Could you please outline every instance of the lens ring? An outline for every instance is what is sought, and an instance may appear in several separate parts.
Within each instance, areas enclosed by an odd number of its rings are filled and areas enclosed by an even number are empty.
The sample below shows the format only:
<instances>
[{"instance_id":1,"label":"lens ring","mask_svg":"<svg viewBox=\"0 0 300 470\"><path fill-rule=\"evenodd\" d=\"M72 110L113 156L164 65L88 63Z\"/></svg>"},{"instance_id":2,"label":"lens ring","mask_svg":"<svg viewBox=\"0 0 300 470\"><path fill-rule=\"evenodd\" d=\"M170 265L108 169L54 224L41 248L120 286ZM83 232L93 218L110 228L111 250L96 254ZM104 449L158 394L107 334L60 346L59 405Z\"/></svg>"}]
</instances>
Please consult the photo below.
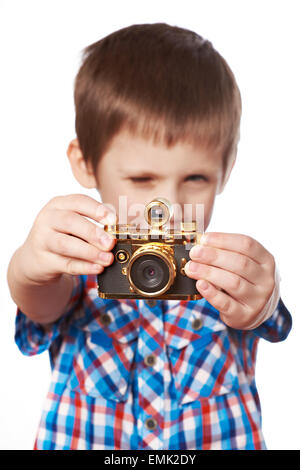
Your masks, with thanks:
<instances>
[{"instance_id":1,"label":"lens ring","mask_svg":"<svg viewBox=\"0 0 300 470\"><path fill-rule=\"evenodd\" d=\"M130 267L130 277L131 283L137 291L147 295L167 290L170 283L170 273L169 266L163 258L154 254L145 254L140 256L134 260Z\"/></svg>"}]
</instances>

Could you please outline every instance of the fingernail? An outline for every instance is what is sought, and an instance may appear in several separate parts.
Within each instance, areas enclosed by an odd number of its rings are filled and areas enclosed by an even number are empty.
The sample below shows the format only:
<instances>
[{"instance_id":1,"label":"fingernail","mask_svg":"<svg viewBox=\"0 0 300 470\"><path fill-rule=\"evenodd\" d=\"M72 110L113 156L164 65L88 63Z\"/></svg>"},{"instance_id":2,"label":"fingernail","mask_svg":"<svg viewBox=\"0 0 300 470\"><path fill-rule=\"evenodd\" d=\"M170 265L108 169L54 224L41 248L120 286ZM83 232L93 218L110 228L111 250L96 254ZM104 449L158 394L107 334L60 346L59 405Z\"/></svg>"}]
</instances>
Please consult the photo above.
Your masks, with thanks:
<instances>
[{"instance_id":1,"label":"fingernail","mask_svg":"<svg viewBox=\"0 0 300 470\"><path fill-rule=\"evenodd\" d=\"M191 261L187 263L188 265L188 270L191 272L196 273L197 271L198 266L197 263Z\"/></svg>"},{"instance_id":2,"label":"fingernail","mask_svg":"<svg viewBox=\"0 0 300 470\"><path fill-rule=\"evenodd\" d=\"M97 210L96 212L97 218L101 219L104 216L105 212L105 207L104 209L103 205L99 204L98 208L97 206Z\"/></svg>"},{"instance_id":3,"label":"fingernail","mask_svg":"<svg viewBox=\"0 0 300 470\"><path fill-rule=\"evenodd\" d=\"M113 240L111 236L105 233L101 235L100 240L103 245L107 247L110 246L110 245L112 241Z\"/></svg>"},{"instance_id":4,"label":"fingernail","mask_svg":"<svg viewBox=\"0 0 300 470\"><path fill-rule=\"evenodd\" d=\"M91 269L92 271L96 273L100 271L101 270L101 266L98 264L92 264Z\"/></svg>"},{"instance_id":5,"label":"fingernail","mask_svg":"<svg viewBox=\"0 0 300 470\"><path fill-rule=\"evenodd\" d=\"M207 289L208 289L209 285L208 284L205 280L199 280L198 282L199 288L203 291Z\"/></svg>"},{"instance_id":6,"label":"fingernail","mask_svg":"<svg viewBox=\"0 0 300 470\"><path fill-rule=\"evenodd\" d=\"M116 215L111 212L109 212L104 218L103 220L108 224L106 225L114 225L116 222Z\"/></svg>"},{"instance_id":7,"label":"fingernail","mask_svg":"<svg viewBox=\"0 0 300 470\"><path fill-rule=\"evenodd\" d=\"M108 262L111 258L111 254L110 252L106 253L108 252L101 252L99 255L99 259L104 262Z\"/></svg>"},{"instance_id":8,"label":"fingernail","mask_svg":"<svg viewBox=\"0 0 300 470\"><path fill-rule=\"evenodd\" d=\"M106 207L100 204L97 209L97 217L102 224L113 225L116 223L116 215Z\"/></svg>"},{"instance_id":9,"label":"fingernail","mask_svg":"<svg viewBox=\"0 0 300 470\"><path fill-rule=\"evenodd\" d=\"M192 248L190 252L190 257L201 257L202 254L204 250L203 247L199 246L200 245L196 245L193 247Z\"/></svg>"}]
</instances>

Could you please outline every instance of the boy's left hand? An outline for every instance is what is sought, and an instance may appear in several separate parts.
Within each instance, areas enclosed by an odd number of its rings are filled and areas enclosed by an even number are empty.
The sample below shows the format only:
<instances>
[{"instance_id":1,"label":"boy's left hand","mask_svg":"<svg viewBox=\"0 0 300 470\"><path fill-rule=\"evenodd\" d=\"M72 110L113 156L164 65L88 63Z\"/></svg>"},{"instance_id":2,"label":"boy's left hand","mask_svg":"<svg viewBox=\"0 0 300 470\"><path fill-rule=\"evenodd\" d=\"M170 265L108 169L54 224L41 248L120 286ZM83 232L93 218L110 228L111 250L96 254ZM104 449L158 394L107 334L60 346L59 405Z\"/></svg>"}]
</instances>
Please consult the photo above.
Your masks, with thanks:
<instances>
[{"instance_id":1,"label":"boy's left hand","mask_svg":"<svg viewBox=\"0 0 300 470\"><path fill-rule=\"evenodd\" d=\"M230 327L238 329L252 329L263 322L265 318L260 318L262 312L272 293L275 285L275 261L273 256L257 241L247 235L215 232L209 232L202 236L200 243L191 249L189 255L191 259L185 266L185 271L188 276L196 280L196 287L200 294L214 307L219 310L221 319ZM205 280L208 287L204 288L201 280Z\"/></svg>"}]
</instances>

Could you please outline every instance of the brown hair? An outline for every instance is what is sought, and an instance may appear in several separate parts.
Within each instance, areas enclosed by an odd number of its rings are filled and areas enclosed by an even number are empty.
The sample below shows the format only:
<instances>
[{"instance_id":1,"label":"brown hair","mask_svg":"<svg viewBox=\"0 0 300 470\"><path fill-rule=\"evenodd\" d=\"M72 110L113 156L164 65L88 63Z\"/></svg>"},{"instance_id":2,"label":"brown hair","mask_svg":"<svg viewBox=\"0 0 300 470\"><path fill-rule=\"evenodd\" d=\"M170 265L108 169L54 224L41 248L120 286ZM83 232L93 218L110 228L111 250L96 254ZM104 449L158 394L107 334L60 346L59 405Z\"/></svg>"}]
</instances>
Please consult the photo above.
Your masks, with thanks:
<instances>
[{"instance_id":1,"label":"brown hair","mask_svg":"<svg viewBox=\"0 0 300 470\"><path fill-rule=\"evenodd\" d=\"M76 134L85 160L90 161L95 174L100 157L107 151L114 136L124 129L147 138L152 138L156 142L163 142L168 148L181 141L223 151L223 169L226 170L229 159L236 155L241 113L241 97L234 75L223 57L214 49L212 44L193 31L164 23L136 24L116 31L83 49L81 66L76 77L74 94L76 113Z\"/></svg>"}]
</instances>

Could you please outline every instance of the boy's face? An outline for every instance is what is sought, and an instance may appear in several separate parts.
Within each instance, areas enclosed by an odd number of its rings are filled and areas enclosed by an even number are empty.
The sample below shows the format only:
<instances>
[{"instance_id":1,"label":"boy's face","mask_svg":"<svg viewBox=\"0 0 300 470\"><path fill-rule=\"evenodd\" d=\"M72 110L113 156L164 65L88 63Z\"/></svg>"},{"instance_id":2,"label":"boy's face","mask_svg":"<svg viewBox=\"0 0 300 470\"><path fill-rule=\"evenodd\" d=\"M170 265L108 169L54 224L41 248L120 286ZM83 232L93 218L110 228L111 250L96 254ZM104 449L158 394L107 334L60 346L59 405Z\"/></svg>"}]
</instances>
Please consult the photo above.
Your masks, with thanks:
<instances>
[{"instance_id":1,"label":"boy's face","mask_svg":"<svg viewBox=\"0 0 300 470\"><path fill-rule=\"evenodd\" d=\"M96 187L100 194L103 203L112 204L119 216L119 196L126 196L128 222L135 219L135 215L130 213L130 206L137 203L145 205L158 196L166 198L173 204L180 206L183 214L184 204L191 204L193 221L196 217L196 204L204 204L204 221L200 222L205 231L208 226L211 218L215 197L223 189L222 182L223 177L221 152L210 151L197 148L185 143L179 143L168 149L162 145L157 145L152 142L125 132L120 132L113 140L107 152L102 156L97 168L97 179L87 185L85 178L85 185L78 175L78 168L74 170L77 160L72 158L72 150L69 145L68 154L73 171L79 182L87 187ZM170 224L171 229L174 225L174 221L183 220L181 214L175 211L175 215Z\"/></svg>"}]
</instances>

